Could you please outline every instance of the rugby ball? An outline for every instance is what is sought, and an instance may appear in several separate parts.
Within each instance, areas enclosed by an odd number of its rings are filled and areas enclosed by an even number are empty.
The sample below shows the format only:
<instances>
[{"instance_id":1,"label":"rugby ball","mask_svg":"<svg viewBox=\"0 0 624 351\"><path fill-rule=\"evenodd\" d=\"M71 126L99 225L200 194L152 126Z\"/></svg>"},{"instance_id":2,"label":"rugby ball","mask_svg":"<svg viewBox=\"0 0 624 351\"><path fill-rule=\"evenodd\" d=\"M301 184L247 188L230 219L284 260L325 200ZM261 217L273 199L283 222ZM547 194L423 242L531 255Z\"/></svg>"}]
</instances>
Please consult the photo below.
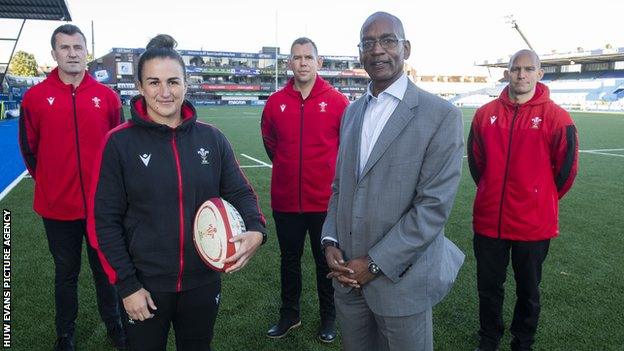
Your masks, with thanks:
<instances>
[{"instance_id":1,"label":"rugby ball","mask_svg":"<svg viewBox=\"0 0 624 351\"><path fill-rule=\"evenodd\" d=\"M222 272L235 263L224 264L223 260L235 254L239 248L239 242L231 243L230 239L246 231L244 222L240 214L230 203L223 199L219 198L212 198L203 203L198 210L195 217L193 235L193 239L195 247L201 259L212 269Z\"/></svg>"}]
</instances>

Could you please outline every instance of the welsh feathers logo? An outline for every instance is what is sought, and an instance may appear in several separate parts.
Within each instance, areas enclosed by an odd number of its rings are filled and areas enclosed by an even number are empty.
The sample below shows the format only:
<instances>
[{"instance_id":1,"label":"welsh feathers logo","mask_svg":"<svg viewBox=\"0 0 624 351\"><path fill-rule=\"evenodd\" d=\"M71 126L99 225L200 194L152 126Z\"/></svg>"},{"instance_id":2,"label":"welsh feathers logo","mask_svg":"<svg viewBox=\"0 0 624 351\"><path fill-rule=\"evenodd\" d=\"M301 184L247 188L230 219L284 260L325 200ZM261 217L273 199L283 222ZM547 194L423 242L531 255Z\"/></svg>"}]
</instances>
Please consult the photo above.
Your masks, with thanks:
<instances>
[{"instance_id":1,"label":"welsh feathers logo","mask_svg":"<svg viewBox=\"0 0 624 351\"><path fill-rule=\"evenodd\" d=\"M209 151L204 149L205 148L201 148L196 152L200 155L201 159L201 164L209 164L208 159L207 161L208 154L209 156Z\"/></svg>"},{"instance_id":2,"label":"welsh feathers logo","mask_svg":"<svg viewBox=\"0 0 624 351\"><path fill-rule=\"evenodd\" d=\"M542 119L538 116L531 118L532 123L532 127L531 128L535 129L539 129L540 125L542 121Z\"/></svg>"},{"instance_id":3,"label":"welsh feathers logo","mask_svg":"<svg viewBox=\"0 0 624 351\"><path fill-rule=\"evenodd\" d=\"M101 99L100 99L97 97L93 97L92 100L94 104L94 105L96 108L100 108L100 105Z\"/></svg>"},{"instance_id":4,"label":"welsh feathers logo","mask_svg":"<svg viewBox=\"0 0 624 351\"><path fill-rule=\"evenodd\" d=\"M321 112L326 112L326 108L328 104L327 103L323 101L324 102L319 103L320 111Z\"/></svg>"}]
</instances>

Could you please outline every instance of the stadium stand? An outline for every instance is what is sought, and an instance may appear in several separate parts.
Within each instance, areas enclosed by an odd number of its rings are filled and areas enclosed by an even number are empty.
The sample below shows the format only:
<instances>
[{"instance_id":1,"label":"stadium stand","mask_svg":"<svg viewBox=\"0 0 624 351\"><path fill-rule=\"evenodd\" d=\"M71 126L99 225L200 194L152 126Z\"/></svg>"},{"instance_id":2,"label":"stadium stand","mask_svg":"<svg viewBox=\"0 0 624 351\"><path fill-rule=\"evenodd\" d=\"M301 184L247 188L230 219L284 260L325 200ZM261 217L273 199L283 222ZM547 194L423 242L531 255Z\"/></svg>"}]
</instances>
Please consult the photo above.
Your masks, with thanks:
<instances>
[{"instance_id":1,"label":"stadium stand","mask_svg":"<svg viewBox=\"0 0 624 351\"><path fill-rule=\"evenodd\" d=\"M186 64L186 68L189 78L189 88L187 97L197 105L263 105L267 98L276 90L275 73L276 47L263 47L260 53L186 50L179 50ZM143 52L143 48L112 48L109 53L89 63L89 71L98 80L116 90L124 101L128 101L132 96L138 94L134 81L134 74L139 55ZM340 56L322 55L323 64L318 73L352 101L365 93L369 75L362 69L357 56ZM404 71L416 84L433 93L449 99L463 93L487 87L486 77L462 76L418 76L415 69L406 64ZM278 48L278 78L277 89L281 88L292 73L287 67L288 55L280 54Z\"/></svg>"},{"instance_id":2,"label":"stadium stand","mask_svg":"<svg viewBox=\"0 0 624 351\"><path fill-rule=\"evenodd\" d=\"M7 61L0 63L0 67L4 68L0 74L0 85L2 85L10 63L26 20L54 20L71 21L71 15L65 0L3 0L0 9L0 19L22 19L21 25L15 38L0 38L0 41L4 41L13 42L13 47Z\"/></svg>"},{"instance_id":3,"label":"stadium stand","mask_svg":"<svg viewBox=\"0 0 624 351\"><path fill-rule=\"evenodd\" d=\"M575 110L602 111L624 111L624 48L615 49L609 46L603 49L585 51L580 48L576 52L562 53L552 53L540 55L542 66L546 72L542 81L551 89L551 98L566 109ZM462 106L475 107L480 106L498 96L507 83L500 81L491 86L459 95L450 100L457 105ZM509 58L495 60L491 62L485 61L476 65L491 68L507 68Z\"/></svg>"},{"instance_id":4,"label":"stadium stand","mask_svg":"<svg viewBox=\"0 0 624 351\"><path fill-rule=\"evenodd\" d=\"M275 66L276 58L276 49L272 47L263 47L259 53L192 50L179 50L185 62L189 81L188 98L198 105L263 105L270 94L276 90ZM141 48L112 48L109 53L89 63L89 71L98 80L116 90L124 101L128 100L138 93L133 79L139 55L145 50ZM361 66L356 56L334 56L322 55L324 63L318 73L353 101L365 92L368 76ZM287 67L288 55L280 54L277 49L277 59L278 75L277 88L281 88L292 74Z\"/></svg>"}]
</instances>

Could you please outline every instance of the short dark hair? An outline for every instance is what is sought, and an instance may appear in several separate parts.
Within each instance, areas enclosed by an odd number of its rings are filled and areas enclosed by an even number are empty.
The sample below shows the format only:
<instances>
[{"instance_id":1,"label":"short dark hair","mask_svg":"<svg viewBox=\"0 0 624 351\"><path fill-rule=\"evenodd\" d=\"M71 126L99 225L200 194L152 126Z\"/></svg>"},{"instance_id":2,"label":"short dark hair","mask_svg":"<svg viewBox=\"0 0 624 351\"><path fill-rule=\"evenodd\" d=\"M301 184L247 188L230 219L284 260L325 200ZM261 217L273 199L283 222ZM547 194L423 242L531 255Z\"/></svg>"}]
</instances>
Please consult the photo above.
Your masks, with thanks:
<instances>
[{"instance_id":1,"label":"short dark hair","mask_svg":"<svg viewBox=\"0 0 624 351\"><path fill-rule=\"evenodd\" d=\"M310 44L313 46L314 52L315 57L318 57L318 52L316 44L310 39L306 37L301 37L292 42L291 48L290 50L292 55L292 50L295 45L301 45Z\"/></svg>"},{"instance_id":2,"label":"short dark hair","mask_svg":"<svg viewBox=\"0 0 624 351\"><path fill-rule=\"evenodd\" d=\"M142 83L142 70L145 62L157 58L169 58L177 61L181 65L185 79L186 81L186 75L185 64L180 54L175 49L177 42L172 36L165 34L160 34L150 40L146 47L146 51L142 53L139 59L137 73L138 82Z\"/></svg>"},{"instance_id":3,"label":"short dark hair","mask_svg":"<svg viewBox=\"0 0 624 351\"><path fill-rule=\"evenodd\" d=\"M360 35L360 39L362 38L365 28L378 18L381 17L386 17L390 19L393 23L394 29L399 39L406 39L403 25L401 20L397 17L389 13L381 11L378 11L369 16L365 21L361 28Z\"/></svg>"},{"instance_id":4,"label":"short dark hair","mask_svg":"<svg viewBox=\"0 0 624 351\"><path fill-rule=\"evenodd\" d=\"M77 33L81 35L86 45L87 42L84 34L80 29L80 28L72 24L65 24L56 28L53 33L51 37L51 45L53 50L55 49L56 43L56 36L59 32L60 33L68 35L73 35Z\"/></svg>"}]
</instances>

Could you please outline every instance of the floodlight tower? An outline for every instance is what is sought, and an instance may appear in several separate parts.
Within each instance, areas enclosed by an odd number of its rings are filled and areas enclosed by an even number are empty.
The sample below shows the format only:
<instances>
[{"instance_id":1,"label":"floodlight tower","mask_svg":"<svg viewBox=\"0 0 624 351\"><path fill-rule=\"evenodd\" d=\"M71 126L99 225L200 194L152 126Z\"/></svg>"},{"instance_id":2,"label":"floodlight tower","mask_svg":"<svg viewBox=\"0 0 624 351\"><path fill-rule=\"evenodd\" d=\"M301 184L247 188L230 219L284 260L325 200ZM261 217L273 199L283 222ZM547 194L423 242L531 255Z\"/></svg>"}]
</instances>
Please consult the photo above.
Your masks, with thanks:
<instances>
[{"instance_id":1,"label":"floodlight tower","mask_svg":"<svg viewBox=\"0 0 624 351\"><path fill-rule=\"evenodd\" d=\"M528 46L531 50L535 52L534 48L533 48L526 37L520 29L513 15L507 15L506 17L505 15L506 23L507 23L511 24L512 28L516 30L520 35L524 41Z\"/></svg>"}]
</instances>

